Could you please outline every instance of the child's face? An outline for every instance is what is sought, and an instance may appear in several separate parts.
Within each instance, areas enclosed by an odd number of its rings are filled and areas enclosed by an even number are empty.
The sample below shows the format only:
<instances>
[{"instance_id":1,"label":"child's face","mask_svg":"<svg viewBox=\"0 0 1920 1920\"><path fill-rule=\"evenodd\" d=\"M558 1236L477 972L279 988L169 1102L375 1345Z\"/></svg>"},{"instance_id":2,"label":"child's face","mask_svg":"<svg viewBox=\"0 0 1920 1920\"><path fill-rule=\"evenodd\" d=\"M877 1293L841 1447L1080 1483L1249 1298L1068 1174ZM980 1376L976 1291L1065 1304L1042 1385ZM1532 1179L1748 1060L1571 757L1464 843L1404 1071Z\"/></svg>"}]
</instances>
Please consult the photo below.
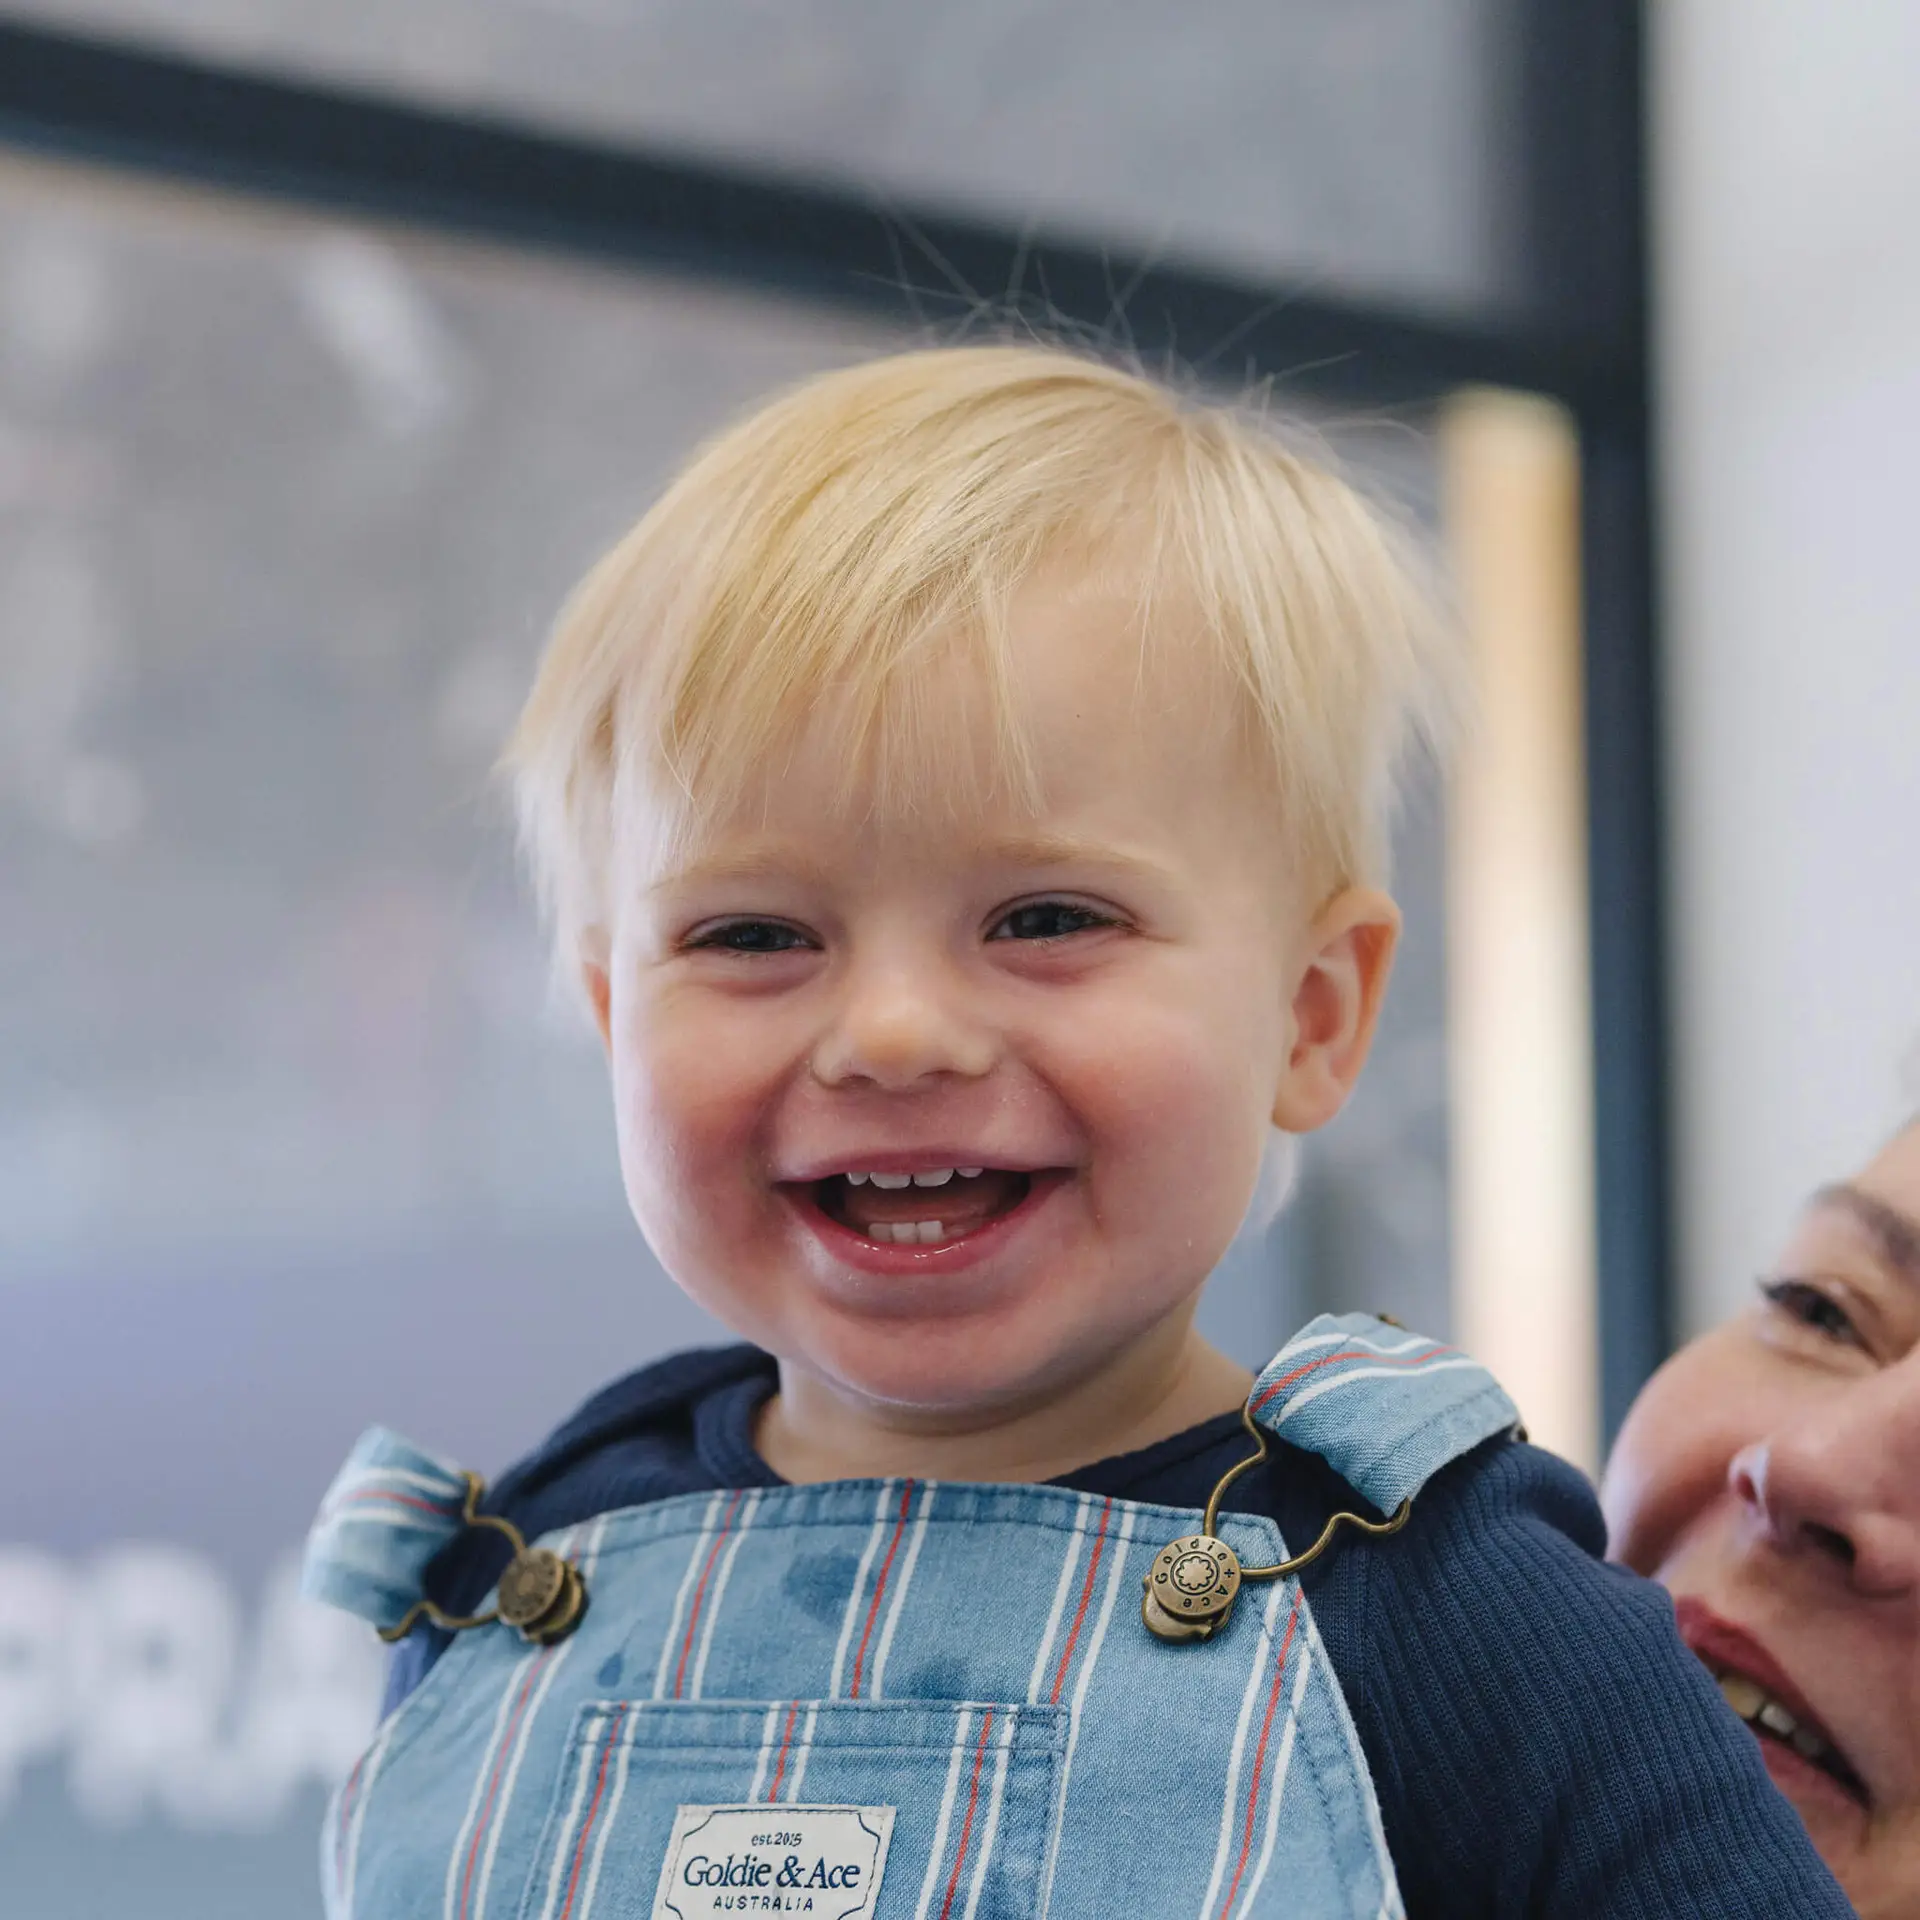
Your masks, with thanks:
<instances>
[{"instance_id":1,"label":"child's face","mask_svg":"<svg viewBox=\"0 0 1920 1920\"><path fill-rule=\"evenodd\" d=\"M624 1178L636 1217L668 1270L691 1295L742 1335L871 1404L951 1413L1031 1404L1084 1378L1190 1306L1244 1216L1275 1110L1295 1127L1327 1117L1297 1085L1301 1021L1323 1022L1342 985L1318 980L1324 928L1311 926L1270 814L1205 691L1162 669L1138 682L1122 606L1057 584L1030 587L1013 606L1019 697L1045 794L1038 812L982 805L948 819L874 821L838 805L832 738L809 739L740 818L712 823L678 871L639 876L617 917L606 975L588 972L609 1039ZM1362 944L1382 982L1393 941L1392 904L1378 895ZM953 682L955 725L970 688Z\"/></svg>"}]
</instances>

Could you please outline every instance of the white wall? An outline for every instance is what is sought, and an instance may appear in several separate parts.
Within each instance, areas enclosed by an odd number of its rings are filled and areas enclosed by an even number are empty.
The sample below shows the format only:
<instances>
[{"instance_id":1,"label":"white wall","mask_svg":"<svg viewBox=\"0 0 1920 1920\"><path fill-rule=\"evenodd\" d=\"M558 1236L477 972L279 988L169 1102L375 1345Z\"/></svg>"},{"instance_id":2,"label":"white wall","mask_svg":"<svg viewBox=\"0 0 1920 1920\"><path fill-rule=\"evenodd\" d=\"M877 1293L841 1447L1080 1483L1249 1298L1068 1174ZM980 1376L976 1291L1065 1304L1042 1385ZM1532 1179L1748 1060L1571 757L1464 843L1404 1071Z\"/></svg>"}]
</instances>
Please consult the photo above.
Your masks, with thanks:
<instances>
[{"instance_id":1,"label":"white wall","mask_svg":"<svg viewBox=\"0 0 1920 1920\"><path fill-rule=\"evenodd\" d=\"M1739 1304L1806 1189L1851 1167L1920 1097L1920 111L1920 5L1904 0L1659 0L1653 5L1658 349L1663 393L1678 1165L1685 1326L1690 1332Z\"/></svg>"}]
</instances>

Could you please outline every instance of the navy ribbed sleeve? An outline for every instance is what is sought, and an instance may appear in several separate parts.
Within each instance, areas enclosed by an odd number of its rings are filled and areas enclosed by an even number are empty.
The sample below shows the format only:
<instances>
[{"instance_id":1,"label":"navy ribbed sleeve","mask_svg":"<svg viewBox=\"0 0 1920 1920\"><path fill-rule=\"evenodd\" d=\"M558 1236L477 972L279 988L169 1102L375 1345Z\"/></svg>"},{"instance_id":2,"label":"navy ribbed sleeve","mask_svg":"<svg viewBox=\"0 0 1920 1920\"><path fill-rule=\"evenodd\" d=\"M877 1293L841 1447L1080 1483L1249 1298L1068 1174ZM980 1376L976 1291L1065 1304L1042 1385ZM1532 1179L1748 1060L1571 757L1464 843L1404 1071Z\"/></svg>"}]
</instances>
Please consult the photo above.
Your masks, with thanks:
<instances>
[{"instance_id":1,"label":"navy ribbed sleeve","mask_svg":"<svg viewBox=\"0 0 1920 1920\"><path fill-rule=\"evenodd\" d=\"M1388 1838L1411 1916L1566 1916L1568 1920L1632 1920L1709 1915L1731 1920L1801 1920L1852 1913L1764 1768L1757 1743L1725 1707L1709 1674L1679 1639L1664 1592L1600 1561L1602 1523L1588 1483L1562 1462L1532 1448L1497 1443L1449 1469L1425 1491L1403 1533L1367 1552L1360 1589L1321 1623L1376 1776Z\"/></svg>"}]
</instances>

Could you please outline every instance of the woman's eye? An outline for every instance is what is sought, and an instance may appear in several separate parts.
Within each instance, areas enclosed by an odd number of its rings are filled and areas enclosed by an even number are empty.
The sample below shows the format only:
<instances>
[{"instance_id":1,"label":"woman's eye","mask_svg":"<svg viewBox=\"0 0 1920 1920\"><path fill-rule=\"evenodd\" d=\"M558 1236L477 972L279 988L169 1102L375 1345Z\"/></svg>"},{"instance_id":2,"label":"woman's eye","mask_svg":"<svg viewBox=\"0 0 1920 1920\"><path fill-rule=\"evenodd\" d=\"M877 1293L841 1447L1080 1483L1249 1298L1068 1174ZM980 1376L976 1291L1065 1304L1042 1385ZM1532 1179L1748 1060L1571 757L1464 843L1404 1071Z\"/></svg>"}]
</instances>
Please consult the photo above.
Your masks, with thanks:
<instances>
[{"instance_id":1,"label":"woman's eye","mask_svg":"<svg viewBox=\"0 0 1920 1920\"><path fill-rule=\"evenodd\" d=\"M687 948L749 954L767 954L791 951L810 945L808 938L797 929L783 923L753 919L742 919L699 930L686 942Z\"/></svg>"},{"instance_id":2,"label":"woman's eye","mask_svg":"<svg viewBox=\"0 0 1920 1920\"><path fill-rule=\"evenodd\" d=\"M1769 1303L1795 1321L1838 1343L1865 1346L1859 1332L1845 1308L1828 1292L1808 1281L1787 1278L1762 1282L1761 1291Z\"/></svg>"},{"instance_id":3,"label":"woman's eye","mask_svg":"<svg viewBox=\"0 0 1920 1920\"><path fill-rule=\"evenodd\" d=\"M1092 908L1066 901L1039 901L1016 907L1001 917L988 938L1022 941L1051 941L1089 930L1115 925L1111 917Z\"/></svg>"}]
</instances>

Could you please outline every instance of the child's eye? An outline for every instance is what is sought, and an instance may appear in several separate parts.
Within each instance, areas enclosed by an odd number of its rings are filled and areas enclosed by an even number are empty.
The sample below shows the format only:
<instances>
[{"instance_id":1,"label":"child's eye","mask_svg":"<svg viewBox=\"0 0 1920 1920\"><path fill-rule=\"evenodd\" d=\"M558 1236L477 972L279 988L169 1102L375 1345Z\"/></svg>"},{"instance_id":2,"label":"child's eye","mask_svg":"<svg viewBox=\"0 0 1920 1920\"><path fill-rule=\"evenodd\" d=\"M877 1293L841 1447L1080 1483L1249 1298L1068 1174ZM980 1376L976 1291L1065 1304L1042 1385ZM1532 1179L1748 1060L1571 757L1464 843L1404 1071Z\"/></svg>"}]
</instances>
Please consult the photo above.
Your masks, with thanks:
<instances>
[{"instance_id":1,"label":"child's eye","mask_svg":"<svg viewBox=\"0 0 1920 1920\"><path fill-rule=\"evenodd\" d=\"M1113 918L1090 907L1068 901L1044 900L1023 904L1005 913L989 932L989 940L1048 941L1061 939L1077 933L1116 925Z\"/></svg>"},{"instance_id":2,"label":"child's eye","mask_svg":"<svg viewBox=\"0 0 1920 1920\"><path fill-rule=\"evenodd\" d=\"M1865 1346L1860 1334L1847 1310L1827 1291L1806 1279L1779 1278L1761 1282L1761 1292L1770 1304L1797 1322L1840 1344Z\"/></svg>"},{"instance_id":3,"label":"child's eye","mask_svg":"<svg viewBox=\"0 0 1920 1920\"><path fill-rule=\"evenodd\" d=\"M689 950L712 950L744 954L771 954L797 950L811 944L807 936L787 923L747 918L722 923L698 929L684 943Z\"/></svg>"}]
</instances>

